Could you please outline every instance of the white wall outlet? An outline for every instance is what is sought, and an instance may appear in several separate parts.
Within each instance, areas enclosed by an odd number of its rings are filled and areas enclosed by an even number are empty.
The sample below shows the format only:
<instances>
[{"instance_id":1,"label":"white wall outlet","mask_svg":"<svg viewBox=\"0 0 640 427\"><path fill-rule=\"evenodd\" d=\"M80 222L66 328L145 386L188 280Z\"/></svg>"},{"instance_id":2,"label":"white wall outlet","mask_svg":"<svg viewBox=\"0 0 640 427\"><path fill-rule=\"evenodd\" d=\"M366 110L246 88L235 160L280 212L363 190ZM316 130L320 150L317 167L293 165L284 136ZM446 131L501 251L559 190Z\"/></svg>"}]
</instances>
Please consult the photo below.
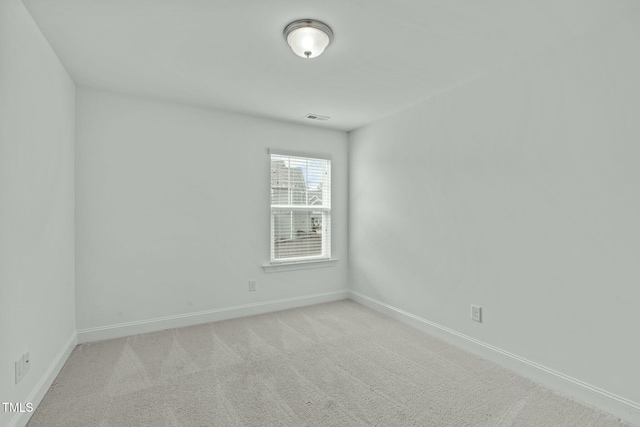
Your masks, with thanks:
<instances>
[{"instance_id":1,"label":"white wall outlet","mask_svg":"<svg viewBox=\"0 0 640 427\"><path fill-rule=\"evenodd\" d=\"M471 306L471 319L477 322L482 322L482 318L481 314L482 310L480 306L472 305Z\"/></svg>"},{"instance_id":2,"label":"white wall outlet","mask_svg":"<svg viewBox=\"0 0 640 427\"><path fill-rule=\"evenodd\" d=\"M22 380L29 370L30 366L30 352L28 351L22 355L19 359L15 361L15 384L18 384Z\"/></svg>"},{"instance_id":3,"label":"white wall outlet","mask_svg":"<svg viewBox=\"0 0 640 427\"><path fill-rule=\"evenodd\" d=\"M256 281L254 280L250 280L249 283L249 291L251 292L256 291Z\"/></svg>"},{"instance_id":4,"label":"white wall outlet","mask_svg":"<svg viewBox=\"0 0 640 427\"><path fill-rule=\"evenodd\" d=\"M17 360L15 362L15 384L17 384L20 382L24 375L24 367L23 358L22 356Z\"/></svg>"}]
</instances>

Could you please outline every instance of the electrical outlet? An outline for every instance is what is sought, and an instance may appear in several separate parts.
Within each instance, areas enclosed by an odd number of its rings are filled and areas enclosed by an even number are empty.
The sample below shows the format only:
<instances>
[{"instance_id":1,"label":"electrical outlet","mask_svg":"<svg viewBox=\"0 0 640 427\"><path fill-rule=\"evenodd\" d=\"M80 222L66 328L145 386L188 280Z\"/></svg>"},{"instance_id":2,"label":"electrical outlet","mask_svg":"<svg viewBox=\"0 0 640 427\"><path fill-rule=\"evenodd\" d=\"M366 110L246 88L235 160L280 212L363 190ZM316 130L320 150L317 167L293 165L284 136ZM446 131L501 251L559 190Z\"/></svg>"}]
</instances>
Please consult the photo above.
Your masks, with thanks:
<instances>
[{"instance_id":1,"label":"electrical outlet","mask_svg":"<svg viewBox=\"0 0 640 427\"><path fill-rule=\"evenodd\" d=\"M22 355L19 359L15 361L15 384L18 384L27 373L30 367L30 352L28 351Z\"/></svg>"},{"instance_id":2,"label":"electrical outlet","mask_svg":"<svg viewBox=\"0 0 640 427\"><path fill-rule=\"evenodd\" d=\"M482 322L482 318L481 314L482 310L480 306L471 305L471 319L477 322Z\"/></svg>"},{"instance_id":3,"label":"electrical outlet","mask_svg":"<svg viewBox=\"0 0 640 427\"><path fill-rule=\"evenodd\" d=\"M23 357L20 357L19 359L15 361L15 384L17 384L20 382L24 375L24 368Z\"/></svg>"},{"instance_id":4,"label":"electrical outlet","mask_svg":"<svg viewBox=\"0 0 640 427\"><path fill-rule=\"evenodd\" d=\"M250 280L249 283L249 291L252 292L256 291L256 281L254 280Z\"/></svg>"}]
</instances>

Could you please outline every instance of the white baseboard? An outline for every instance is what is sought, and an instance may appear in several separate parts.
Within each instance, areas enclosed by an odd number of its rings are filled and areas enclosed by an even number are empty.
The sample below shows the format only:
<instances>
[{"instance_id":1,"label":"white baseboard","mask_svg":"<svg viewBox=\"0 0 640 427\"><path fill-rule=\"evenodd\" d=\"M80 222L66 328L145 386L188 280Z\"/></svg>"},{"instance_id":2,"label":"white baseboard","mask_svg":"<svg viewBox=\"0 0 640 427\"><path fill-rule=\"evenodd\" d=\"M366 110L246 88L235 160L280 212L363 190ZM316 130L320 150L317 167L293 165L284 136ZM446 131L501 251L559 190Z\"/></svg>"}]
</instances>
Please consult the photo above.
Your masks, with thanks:
<instances>
[{"instance_id":1,"label":"white baseboard","mask_svg":"<svg viewBox=\"0 0 640 427\"><path fill-rule=\"evenodd\" d=\"M552 389L569 396L579 401L614 415L635 425L640 425L640 404L589 384L494 346L435 323L354 291L349 291L349 298L356 302L373 309L446 341L472 353L476 354L501 365Z\"/></svg>"},{"instance_id":2,"label":"white baseboard","mask_svg":"<svg viewBox=\"0 0 640 427\"><path fill-rule=\"evenodd\" d=\"M85 343L163 330L200 324L277 311L338 300L347 299L349 295L348 290L343 290L321 293L298 297L288 298L235 306L217 309L139 321L78 330L78 343Z\"/></svg>"},{"instance_id":3,"label":"white baseboard","mask_svg":"<svg viewBox=\"0 0 640 427\"><path fill-rule=\"evenodd\" d=\"M77 337L76 332L73 332L56 357L42 376L24 402L29 402L33 404L34 412L40 403L55 379L68 359L77 344ZM25 427L33 413L24 412L22 413L17 413L9 423L8 427Z\"/></svg>"}]
</instances>

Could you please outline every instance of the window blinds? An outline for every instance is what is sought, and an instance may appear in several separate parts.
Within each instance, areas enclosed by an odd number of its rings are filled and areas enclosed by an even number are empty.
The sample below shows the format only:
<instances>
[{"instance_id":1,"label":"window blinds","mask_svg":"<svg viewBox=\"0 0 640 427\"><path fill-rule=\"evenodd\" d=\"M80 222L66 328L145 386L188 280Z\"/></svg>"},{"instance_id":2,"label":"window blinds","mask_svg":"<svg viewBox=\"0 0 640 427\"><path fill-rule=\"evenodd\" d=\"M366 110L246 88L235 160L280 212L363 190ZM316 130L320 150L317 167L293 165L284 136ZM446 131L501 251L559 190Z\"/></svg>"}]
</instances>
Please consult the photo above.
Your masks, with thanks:
<instances>
[{"instance_id":1,"label":"window blinds","mask_svg":"<svg viewBox=\"0 0 640 427\"><path fill-rule=\"evenodd\" d=\"M330 258L331 202L331 163L329 159L305 157L271 153L271 262L299 261Z\"/></svg>"}]
</instances>

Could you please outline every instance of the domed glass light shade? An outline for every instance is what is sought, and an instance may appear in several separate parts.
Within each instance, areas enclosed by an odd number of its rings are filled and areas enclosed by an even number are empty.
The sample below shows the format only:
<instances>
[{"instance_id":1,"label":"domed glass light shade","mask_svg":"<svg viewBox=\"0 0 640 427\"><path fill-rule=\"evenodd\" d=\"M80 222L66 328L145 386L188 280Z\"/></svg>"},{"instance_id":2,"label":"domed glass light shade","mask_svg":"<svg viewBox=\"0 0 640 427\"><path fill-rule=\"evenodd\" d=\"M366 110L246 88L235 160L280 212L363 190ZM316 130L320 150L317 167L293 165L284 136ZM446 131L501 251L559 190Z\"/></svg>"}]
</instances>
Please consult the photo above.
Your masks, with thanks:
<instances>
[{"instance_id":1,"label":"domed glass light shade","mask_svg":"<svg viewBox=\"0 0 640 427\"><path fill-rule=\"evenodd\" d=\"M310 59L319 56L331 42L333 38L333 32L327 25L321 22L313 20L299 20L291 23L284 29L284 35L293 52L300 57Z\"/></svg>"}]
</instances>

